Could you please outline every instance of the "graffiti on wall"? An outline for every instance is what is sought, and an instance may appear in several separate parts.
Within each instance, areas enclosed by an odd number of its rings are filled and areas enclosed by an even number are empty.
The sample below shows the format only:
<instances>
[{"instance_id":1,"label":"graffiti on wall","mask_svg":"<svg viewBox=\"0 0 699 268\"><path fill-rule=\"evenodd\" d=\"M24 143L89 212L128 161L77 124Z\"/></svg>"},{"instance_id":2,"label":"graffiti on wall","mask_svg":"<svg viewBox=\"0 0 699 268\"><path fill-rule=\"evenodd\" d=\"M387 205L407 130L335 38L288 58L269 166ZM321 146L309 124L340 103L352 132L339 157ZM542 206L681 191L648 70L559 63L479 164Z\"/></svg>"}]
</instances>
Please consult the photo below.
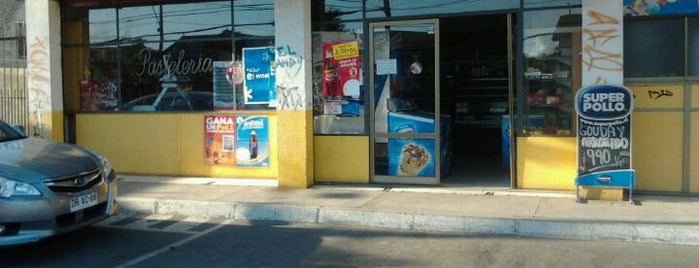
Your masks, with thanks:
<instances>
[{"instance_id":1,"label":"graffiti on wall","mask_svg":"<svg viewBox=\"0 0 699 268\"><path fill-rule=\"evenodd\" d=\"M670 97L674 95L674 93L670 90L664 89L660 89L662 90L648 90L648 94L651 99L656 100L662 97Z\"/></svg>"},{"instance_id":2,"label":"graffiti on wall","mask_svg":"<svg viewBox=\"0 0 699 268\"><path fill-rule=\"evenodd\" d=\"M278 108L282 110L302 110L312 106L306 102L307 101L304 83L304 56L295 51L290 45L276 47L276 73L277 79L276 84L279 104Z\"/></svg>"},{"instance_id":3,"label":"graffiti on wall","mask_svg":"<svg viewBox=\"0 0 699 268\"><path fill-rule=\"evenodd\" d=\"M610 83L623 84L623 59L622 14L621 7L615 8L619 4L614 1L596 1L594 5L588 5L584 7L583 16L582 54L583 68L583 83L592 84Z\"/></svg>"},{"instance_id":4,"label":"graffiti on wall","mask_svg":"<svg viewBox=\"0 0 699 268\"><path fill-rule=\"evenodd\" d=\"M28 81L30 111L32 112L32 117L30 121L31 127L34 131L34 136L43 137L45 125L42 117L42 113L50 108L50 69L48 65L49 61L49 54L48 43L39 36L33 38L29 46L28 57L28 73L27 77Z\"/></svg>"}]
</instances>

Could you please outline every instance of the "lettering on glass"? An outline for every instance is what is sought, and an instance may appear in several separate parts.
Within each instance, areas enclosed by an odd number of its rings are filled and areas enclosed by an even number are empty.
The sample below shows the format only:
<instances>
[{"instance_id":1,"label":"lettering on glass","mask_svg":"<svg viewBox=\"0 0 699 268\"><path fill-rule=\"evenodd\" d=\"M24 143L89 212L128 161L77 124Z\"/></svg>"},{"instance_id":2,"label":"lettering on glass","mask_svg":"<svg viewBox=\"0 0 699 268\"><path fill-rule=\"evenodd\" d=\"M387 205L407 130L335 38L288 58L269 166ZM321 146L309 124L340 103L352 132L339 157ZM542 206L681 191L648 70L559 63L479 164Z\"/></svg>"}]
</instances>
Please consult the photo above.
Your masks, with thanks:
<instances>
[{"instance_id":1,"label":"lettering on glass","mask_svg":"<svg viewBox=\"0 0 699 268\"><path fill-rule=\"evenodd\" d=\"M205 58L189 59L185 58L186 54L185 50L179 51L175 57L171 55L164 55L163 58L156 58L151 51L147 49L144 49L139 52L139 56L143 61L141 67L135 71L137 76L161 76L164 74L170 74L180 76L184 76L205 73L211 73L213 70L213 59L209 58Z\"/></svg>"}]
</instances>

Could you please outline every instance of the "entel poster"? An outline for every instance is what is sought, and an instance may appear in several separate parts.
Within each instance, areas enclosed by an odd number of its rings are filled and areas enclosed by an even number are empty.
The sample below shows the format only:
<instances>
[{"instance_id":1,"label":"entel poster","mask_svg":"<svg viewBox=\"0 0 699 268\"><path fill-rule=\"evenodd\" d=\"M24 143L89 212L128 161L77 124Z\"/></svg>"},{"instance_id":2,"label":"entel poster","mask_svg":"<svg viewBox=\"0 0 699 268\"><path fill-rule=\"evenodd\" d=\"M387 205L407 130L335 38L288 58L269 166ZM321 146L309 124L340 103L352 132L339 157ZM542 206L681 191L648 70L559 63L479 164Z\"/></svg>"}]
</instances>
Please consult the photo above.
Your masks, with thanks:
<instances>
[{"instance_id":1,"label":"entel poster","mask_svg":"<svg viewBox=\"0 0 699 268\"><path fill-rule=\"evenodd\" d=\"M277 99L276 90L275 67L275 53L273 47L258 47L254 48L243 48L242 53L243 53L244 79L244 104L268 104L272 107L276 106Z\"/></svg>"},{"instance_id":2,"label":"entel poster","mask_svg":"<svg viewBox=\"0 0 699 268\"><path fill-rule=\"evenodd\" d=\"M238 116L236 122L237 139L236 146L237 144L236 154L237 166L265 167L269 166L269 149L268 118L264 116Z\"/></svg>"},{"instance_id":3,"label":"entel poster","mask_svg":"<svg viewBox=\"0 0 699 268\"><path fill-rule=\"evenodd\" d=\"M227 165L232 166L236 164L236 116L232 115L207 115L205 119L205 163L212 165Z\"/></svg>"}]
</instances>

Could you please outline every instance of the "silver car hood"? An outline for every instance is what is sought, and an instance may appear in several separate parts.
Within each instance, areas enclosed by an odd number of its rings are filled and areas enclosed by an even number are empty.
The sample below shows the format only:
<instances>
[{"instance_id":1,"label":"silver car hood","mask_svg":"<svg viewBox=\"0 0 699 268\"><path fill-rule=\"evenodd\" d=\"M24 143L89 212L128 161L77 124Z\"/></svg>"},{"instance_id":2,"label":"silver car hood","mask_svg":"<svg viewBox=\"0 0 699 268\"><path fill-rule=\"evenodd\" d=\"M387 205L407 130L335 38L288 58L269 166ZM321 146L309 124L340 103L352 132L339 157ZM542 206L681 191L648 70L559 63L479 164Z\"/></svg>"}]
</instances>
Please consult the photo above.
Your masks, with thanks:
<instances>
[{"instance_id":1,"label":"silver car hood","mask_svg":"<svg viewBox=\"0 0 699 268\"><path fill-rule=\"evenodd\" d=\"M23 139L0 143L0 176L11 179L28 183L35 183L39 182L43 179L61 177L78 173L95 170L99 167L99 160L94 156L85 150L77 146L63 143L58 143L47 140L35 138L27 138Z\"/></svg>"}]
</instances>

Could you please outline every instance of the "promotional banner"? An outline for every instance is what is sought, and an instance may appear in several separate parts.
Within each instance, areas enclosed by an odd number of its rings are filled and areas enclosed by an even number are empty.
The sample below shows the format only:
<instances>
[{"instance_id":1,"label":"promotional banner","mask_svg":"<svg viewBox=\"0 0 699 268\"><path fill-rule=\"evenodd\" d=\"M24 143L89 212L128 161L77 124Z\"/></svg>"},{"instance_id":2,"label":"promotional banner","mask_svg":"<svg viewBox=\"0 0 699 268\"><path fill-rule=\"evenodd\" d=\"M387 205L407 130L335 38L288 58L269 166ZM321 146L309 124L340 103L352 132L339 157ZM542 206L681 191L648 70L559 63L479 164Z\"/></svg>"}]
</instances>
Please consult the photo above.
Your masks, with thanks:
<instances>
[{"instance_id":1,"label":"promotional banner","mask_svg":"<svg viewBox=\"0 0 699 268\"><path fill-rule=\"evenodd\" d=\"M205 143L205 163L211 165L225 165L234 166L236 163L236 116L232 115L208 115L204 117L205 125L205 131L204 135Z\"/></svg>"},{"instance_id":2,"label":"promotional banner","mask_svg":"<svg viewBox=\"0 0 699 268\"><path fill-rule=\"evenodd\" d=\"M634 16L649 16L662 15L685 14L694 14L699 13L699 1L695 0L624 0L623 3L625 15ZM609 2L615 2L614 0Z\"/></svg>"},{"instance_id":3,"label":"promotional banner","mask_svg":"<svg viewBox=\"0 0 699 268\"><path fill-rule=\"evenodd\" d=\"M237 144L236 154L237 166L246 166L265 167L269 166L269 142L268 119L266 116L238 116L236 123L237 137L236 146Z\"/></svg>"},{"instance_id":4,"label":"promotional banner","mask_svg":"<svg viewBox=\"0 0 699 268\"><path fill-rule=\"evenodd\" d=\"M275 53L273 47L258 47L254 48L242 48L244 73L244 104L268 104L273 107L276 106L277 99L275 75Z\"/></svg>"},{"instance_id":5,"label":"promotional banner","mask_svg":"<svg viewBox=\"0 0 699 268\"><path fill-rule=\"evenodd\" d=\"M327 42L323 44L322 52L324 57L323 64L323 77L322 92L323 96L349 96L354 98L358 98L360 94L361 77L359 47L357 40L347 42Z\"/></svg>"},{"instance_id":6,"label":"promotional banner","mask_svg":"<svg viewBox=\"0 0 699 268\"><path fill-rule=\"evenodd\" d=\"M578 115L577 151L578 176L597 172L619 170L631 170L631 113L633 109L633 93L625 87L612 85L594 85L579 90L576 96L575 108Z\"/></svg>"}]
</instances>

